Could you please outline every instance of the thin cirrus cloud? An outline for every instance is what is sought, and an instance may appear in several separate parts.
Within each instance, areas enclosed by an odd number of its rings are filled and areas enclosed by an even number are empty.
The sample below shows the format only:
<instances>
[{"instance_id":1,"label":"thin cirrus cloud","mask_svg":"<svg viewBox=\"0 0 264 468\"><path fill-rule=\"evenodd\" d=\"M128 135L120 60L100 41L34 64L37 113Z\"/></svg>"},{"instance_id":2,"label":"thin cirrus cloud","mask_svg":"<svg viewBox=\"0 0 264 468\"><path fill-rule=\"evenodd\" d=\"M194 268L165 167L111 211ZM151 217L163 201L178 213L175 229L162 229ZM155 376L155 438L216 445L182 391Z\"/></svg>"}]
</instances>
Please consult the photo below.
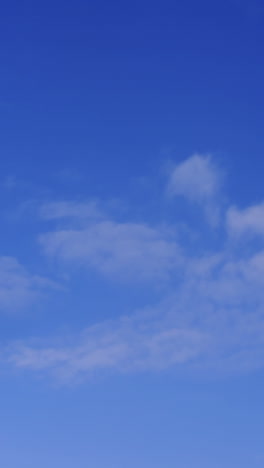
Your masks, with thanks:
<instances>
[{"instance_id":1,"label":"thin cirrus cloud","mask_svg":"<svg viewBox=\"0 0 264 468\"><path fill-rule=\"evenodd\" d=\"M40 236L39 241L45 253L50 256L72 265L83 266L94 269L113 279L130 279L141 280L165 279L176 266L180 266L182 261L180 249L172 235L164 229L155 228L143 223L124 222L122 223L107 218L99 220L90 220L80 228L72 227L48 232Z\"/></svg>"},{"instance_id":2,"label":"thin cirrus cloud","mask_svg":"<svg viewBox=\"0 0 264 468\"><path fill-rule=\"evenodd\" d=\"M25 307L27 307L37 301L47 290L57 287L54 282L46 278L29 273L14 257L2 257L0 259L0 312L14 312Z\"/></svg>"},{"instance_id":3,"label":"thin cirrus cloud","mask_svg":"<svg viewBox=\"0 0 264 468\"><path fill-rule=\"evenodd\" d=\"M130 372L159 371L173 367L177 369L209 369L210 373L214 370L222 372L241 372L263 366L264 349L263 282L263 276L259 274L259 269L264 270L264 254L261 252L250 260L230 262L224 254L217 256L194 259L188 259L184 279L180 284L175 284L173 289L155 307L147 307L134 312L129 316L99 323L86 329L78 337L66 338L64 345L62 337L58 337L58 343L13 343L6 351L6 360L18 368L51 373L54 378L64 381L89 377L100 371Z\"/></svg>"},{"instance_id":4,"label":"thin cirrus cloud","mask_svg":"<svg viewBox=\"0 0 264 468\"><path fill-rule=\"evenodd\" d=\"M183 197L193 204L197 204L202 207L209 222L213 225L217 224L219 217L219 195L222 182L222 173L214 163L212 157L208 155L194 154L194 155L173 167L169 177L168 186L168 194L172 197L179 196Z\"/></svg>"},{"instance_id":5,"label":"thin cirrus cloud","mask_svg":"<svg viewBox=\"0 0 264 468\"><path fill-rule=\"evenodd\" d=\"M235 207L230 207L227 213L227 225L229 232L232 236L238 237L246 235L253 235L264 236L264 202L256 205L251 206L244 209L239 209Z\"/></svg>"},{"instance_id":6,"label":"thin cirrus cloud","mask_svg":"<svg viewBox=\"0 0 264 468\"><path fill-rule=\"evenodd\" d=\"M57 229L41 235L39 241L46 254L55 258L78 265L87 266L114 278L136 278L140 280L167 279L176 268L181 269L182 265L182 249L175 237L175 231L171 234L170 230L155 226L151 226L146 223L120 222L113 220L101 211L95 202L75 203L68 201L46 203L40 207L40 216L45 219L54 220L73 220L82 222L81 227L76 227L73 222L70 227ZM213 162L211 157L196 154L174 167L169 177L168 186L169 193L186 197L190 201L195 202L202 206L210 223L215 226L219 217L219 206L216 200L221 183L221 172Z\"/></svg>"},{"instance_id":7,"label":"thin cirrus cloud","mask_svg":"<svg viewBox=\"0 0 264 468\"><path fill-rule=\"evenodd\" d=\"M145 223L136 223L132 220L121 222L115 221L105 214L98 216L90 215L90 202L79 204L65 202L41 205L40 211L43 221L51 220L55 227L40 235L40 244L45 254L62 262L64 268L69 271L85 266L82 272L85 278L85 268L89 268L110 279L131 281L135 288L135 281L152 281L155 289L161 278L168 286L162 290L163 296L156 305L146 306L131 312L129 316L122 316L108 321L96 323L75 336L42 341L10 343L5 352L5 359L17 367L42 372L51 372L53 376L65 380L90 376L99 371L134 372L150 370L157 371L172 367L179 369L207 369L225 372L240 372L262 367L264 360L264 299L263 295L264 279L264 251L259 244L253 244L250 254L242 236L239 252L228 240L231 232L242 233L249 229L262 235L261 223L257 220L263 205L243 210L228 208L226 231L221 230L222 238L217 247L209 247L207 242L214 233L205 221L204 226L208 231L207 241L200 237L199 253L193 248L188 249L175 234L174 226L169 226L165 229ZM216 165L210 158L195 155L175 169L171 175L174 184L181 173L185 182L177 192L199 201L215 199L219 186ZM195 175L201 179L192 187L193 166L197 169ZM77 218L82 220L81 226Z\"/></svg>"},{"instance_id":8,"label":"thin cirrus cloud","mask_svg":"<svg viewBox=\"0 0 264 468\"><path fill-rule=\"evenodd\" d=\"M219 190L221 181L220 172L213 162L211 157L198 154L194 154L194 155L174 167L169 178L168 190L173 195L181 195L193 202L202 202L215 196Z\"/></svg>"},{"instance_id":9,"label":"thin cirrus cloud","mask_svg":"<svg viewBox=\"0 0 264 468\"><path fill-rule=\"evenodd\" d=\"M42 204L39 210L39 214L42 219L47 220L51 220L68 219L73 220L75 219L80 220L99 219L102 217L102 213L98 206L98 203L95 201L90 201L85 203L81 202L73 202L60 201L56 202L51 202Z\"/></svg>"},{"instance_id":10,"label":"thin cirrus cloud","mask_svg":"<svg viewBox=\"0 0 264 468\"><path fill-rule=\"evenodd\" d=\"M11 345L8 350L8 361L20 368L51 372L56 379L64 380L88 376L99 370L104 371L109 370L123 372L133 372L151 370L155 371L186 363L204 350L206 340L199 331L181 328L166 328L164 323L156 324L154 320L143 320L135 315L130 318L126 317L96 325L85 330L80 335L73 338L71 345L67 344L63 346L50 345L33 347L25 344Z\"/></svg>"}]
</instances>

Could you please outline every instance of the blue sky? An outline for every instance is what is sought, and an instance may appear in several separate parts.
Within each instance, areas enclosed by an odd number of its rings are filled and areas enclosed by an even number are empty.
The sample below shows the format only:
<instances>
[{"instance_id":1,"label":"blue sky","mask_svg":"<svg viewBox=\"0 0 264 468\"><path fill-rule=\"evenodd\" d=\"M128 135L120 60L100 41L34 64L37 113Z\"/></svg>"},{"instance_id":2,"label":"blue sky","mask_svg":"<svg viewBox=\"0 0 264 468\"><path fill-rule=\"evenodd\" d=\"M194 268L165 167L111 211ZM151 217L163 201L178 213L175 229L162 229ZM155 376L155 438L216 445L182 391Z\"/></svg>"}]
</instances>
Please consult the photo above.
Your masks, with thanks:
<instances>
[{"instance_id":1,"label":"blue sky","mask_svg":"<svg viewBox=\"0 0 264 468\"><path fill-rule=\"evenodd\" d=\"M264 8L260 0L186 1L86 2L82 0L34 2L11 1L2 6L0 22L1 141L0 204L1 227L0 294L1 464L6 468L90 468L197 468L262 467L264 460L263 441L264 296L264 237L263 143L264 98L263 35Z\"/></svg>"}]
</instances>

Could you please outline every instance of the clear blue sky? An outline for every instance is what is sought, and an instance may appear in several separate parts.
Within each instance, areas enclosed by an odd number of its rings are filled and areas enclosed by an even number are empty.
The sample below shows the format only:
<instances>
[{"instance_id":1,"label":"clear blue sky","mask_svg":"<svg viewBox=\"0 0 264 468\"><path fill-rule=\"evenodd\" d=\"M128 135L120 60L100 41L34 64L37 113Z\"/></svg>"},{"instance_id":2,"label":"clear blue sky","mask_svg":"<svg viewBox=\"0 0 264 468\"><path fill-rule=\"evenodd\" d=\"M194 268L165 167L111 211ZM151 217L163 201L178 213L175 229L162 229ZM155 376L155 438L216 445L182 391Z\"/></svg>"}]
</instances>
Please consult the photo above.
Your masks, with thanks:
<instances>
[{"instance_id":1,"label":"clear blue sky","mask_svg":"<svg viewBox=\"0 0 264 468\"><path fill-rule=\"evenodd\" d=\"M2 5L0 21L1 157L0 188L1 243L0 262L0 379L1 383L0 462L4 468L235 468L263 468L264 409L263 405L264 335L264 195L263 180L264 62L264 6L261 0L110 1L58 0L40 2L11 0Z\"/></svg>"}]
</instances>

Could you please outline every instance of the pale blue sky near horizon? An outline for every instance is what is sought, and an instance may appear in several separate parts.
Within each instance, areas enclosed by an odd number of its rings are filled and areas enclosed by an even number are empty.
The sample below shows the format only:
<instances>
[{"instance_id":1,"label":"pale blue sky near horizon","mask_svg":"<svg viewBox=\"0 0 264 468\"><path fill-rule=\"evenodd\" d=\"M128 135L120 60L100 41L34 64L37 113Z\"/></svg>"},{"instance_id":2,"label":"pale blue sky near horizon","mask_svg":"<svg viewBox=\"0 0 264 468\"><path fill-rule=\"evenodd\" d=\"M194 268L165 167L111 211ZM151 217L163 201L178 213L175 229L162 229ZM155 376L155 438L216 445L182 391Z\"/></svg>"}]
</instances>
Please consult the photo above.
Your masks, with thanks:
<instances>
[{"instance_id":1,"label":"pale blue sky near horizon","mask_svg":"<svg viewBox=\"0 0 264 468\"><path fill-rule=\"evenodd\" d=\"M263 438L264 428L263 388L264 380L264 197L263 178L264 64L264 6L260 0L199 0L110 1L58 0L42 2L12 0L2 5L0 19L1 98L0 102L1 154L0 191L1 241L0 266L0 379L1 383L0 464L6 468L198 468L261 468L264 462Z\"/></svg>"}]
</instances>

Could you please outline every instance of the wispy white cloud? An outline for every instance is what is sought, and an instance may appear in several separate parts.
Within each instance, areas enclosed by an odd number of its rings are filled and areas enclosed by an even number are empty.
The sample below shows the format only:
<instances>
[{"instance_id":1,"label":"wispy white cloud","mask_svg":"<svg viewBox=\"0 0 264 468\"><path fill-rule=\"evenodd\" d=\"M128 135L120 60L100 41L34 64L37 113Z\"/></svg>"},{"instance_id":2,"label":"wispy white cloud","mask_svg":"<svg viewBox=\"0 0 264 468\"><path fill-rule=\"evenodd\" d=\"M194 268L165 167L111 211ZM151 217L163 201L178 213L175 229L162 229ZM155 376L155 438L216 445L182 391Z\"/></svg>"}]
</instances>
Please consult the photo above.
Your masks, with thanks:
<instances>
[{"instance_id":1,"label":"wispy white cloud","mask_svg":"<svg viewBox=\"0 0 264 468\"><path fill-rule=\"evenodd\" d=\"M81 202L63 201L59 201L55 202L47 202L43 204L39 207L39 213L40 217L47 220L51 220L68 219L73 220L75 219L80 220L99 219L102 217L102 213L96 201Z\"/></svg>"},{"instance_id":2,"label":"wispy white cloud","mask_svg":"<svg viewBox=\"0 0 264 468\"><path fill-rule=\"evenodd\" d=\"M222 180L222 174L219 168L214 163L212 158L208 155L195 154L181 163L173 167L169 178L168 187L168 193L172 196L182 196L192 203L198 204L202 206L210 223L215 224L217 223L219 214L218 209L218 198Z\"/></svg>"},{"instance_id":3,"label":"wispy white cloud","mask_svg":"<svg viewBox=\"0 0 264 468\"><path fill-rule=\"evenodd\" d=\"M215 196L220 187L220 174L218 169L213 162L211 157L199 154L195 154L174 167L170 176L169 185L168 189L172 195L181 195L193 202L202 202Z\"/></svg>"},{"instance_id":4,"label":"wispy white cloud","mask_svg":"<svg viewBox=\"0 0 264 468\"><path fill-rule=\"evenodd\" d=\"M88 377L99 371L133 372L138 371L158 371L172 367L199 368L229 372L239 372L258 367L263 364L264 352L264 305L263 288L264 252L259 252L247 260L230 259L226 252L212 256L208 254L201 258L186 258L186 268L181 282L175 283L173 289L155 306L133 312L130 316L120 317L111 321L102 322L90 327L79 335L63 341L63 337L58 337L58 343L13 343L6 352L6 359L19 368L51 372L56 379L64 380Z\"/></svg>"},{"instance_id":5,"label":"wispy white cloud","mask_svg":"<svg viewBox=\"0 0 264 468\"><path fill-rule=\"evenodd\" d=\"M52 221L54 227L40 236L40 243L46 254L63 262L65 269L83 266L93 269L109 278L119 280L154 281L154 287L169 279L162 291L164 296L157 305L134 311L128 316L98 323L73 337L58 336L52 343L47 341L22 342L10 344L6 350L5 359L19 368L51 372L61 380L88 376L98 371L132 372L142 370L160 370L175 366L187 368L198 367L235 372L263 366L264 358L264 249L255 243L250 250L242 243L239 252L234 243L227 242L231 233L239 235L249 232L262 234L262 204L242 210L230 208L227 213L227 228L218 247L209 248L203 240L198 253L182 244L174 229L129 221L123 222L116 221L100 211L97 217L97 205L62 202L41 207L40 213L44 221ZM183 176L184 183L178 193L185 196L190 200L210 205L219 193L220 179L211 158L195 155L176 169L174 183ZM193 189L191 182L195 167L200 180Z\"/></svg>"},{"instance_id":6,"label":"wispy white cloud","mask_svg":"<svg viewBox=\"0 0 264 468\"><path fill-rule=\"evenodd\" d=\"M251 206L241 210L235 207L230 207L227 213L227 225L229 232L232 236L251 235L264 235L264 203L259 203L261 204Z\"/></svg>"},{"instance_id":7,"label":"wispy white cloud","mask_svg":"<svg viewBox=\"0 0 264 468\"><path fill-rule=\"evenodd\" d=\"M0 312L6 313L7 312L14 312L32 304L35 301L41 297L45 290L52 288L57 287L54 282L39 276L30 274L14 257L0 257Z\"/></svg>"},{"instance_id":8,"label":"wispy white cloud","mask_svg":"<svg viewBox=\"0 0 264 468\"><path fill-rule=\"evenodd\" d=\"M144 224L136 223L121 223L105 219L105 220L93 222L82 228L60 230L43 234L40 238L40 242L44 250L48 255L73 264L93 268L113 278L142 280L146 279L150 280L167 278L172 270L181 266L182 260L180 250L175 240L170 233L163 229L154 228Z\"/></svg>"},{"instance_id":9,"label":"wispy white cloud","mask_svg":"<svg viewBox=\"0 0 264 468\"><path fill-rule=\"evenodd\" d=\"M38 371L48 370L58 379L66 380L82 376L86 377L99 370L104 371L110 370L124 372L167 369L173 365L178 365L188 362L204 349L207 339L199 332L181 328L165 328L163 323L161 327L153 321L144 321L135 317L129 318L121 318L112 322L103 323L87 329L80 335L74 339L72 345L58 346L32 346L20 343L10 346L8 350L8 360L20 368L26 368Z\"/></svg>"}]
</instances>

